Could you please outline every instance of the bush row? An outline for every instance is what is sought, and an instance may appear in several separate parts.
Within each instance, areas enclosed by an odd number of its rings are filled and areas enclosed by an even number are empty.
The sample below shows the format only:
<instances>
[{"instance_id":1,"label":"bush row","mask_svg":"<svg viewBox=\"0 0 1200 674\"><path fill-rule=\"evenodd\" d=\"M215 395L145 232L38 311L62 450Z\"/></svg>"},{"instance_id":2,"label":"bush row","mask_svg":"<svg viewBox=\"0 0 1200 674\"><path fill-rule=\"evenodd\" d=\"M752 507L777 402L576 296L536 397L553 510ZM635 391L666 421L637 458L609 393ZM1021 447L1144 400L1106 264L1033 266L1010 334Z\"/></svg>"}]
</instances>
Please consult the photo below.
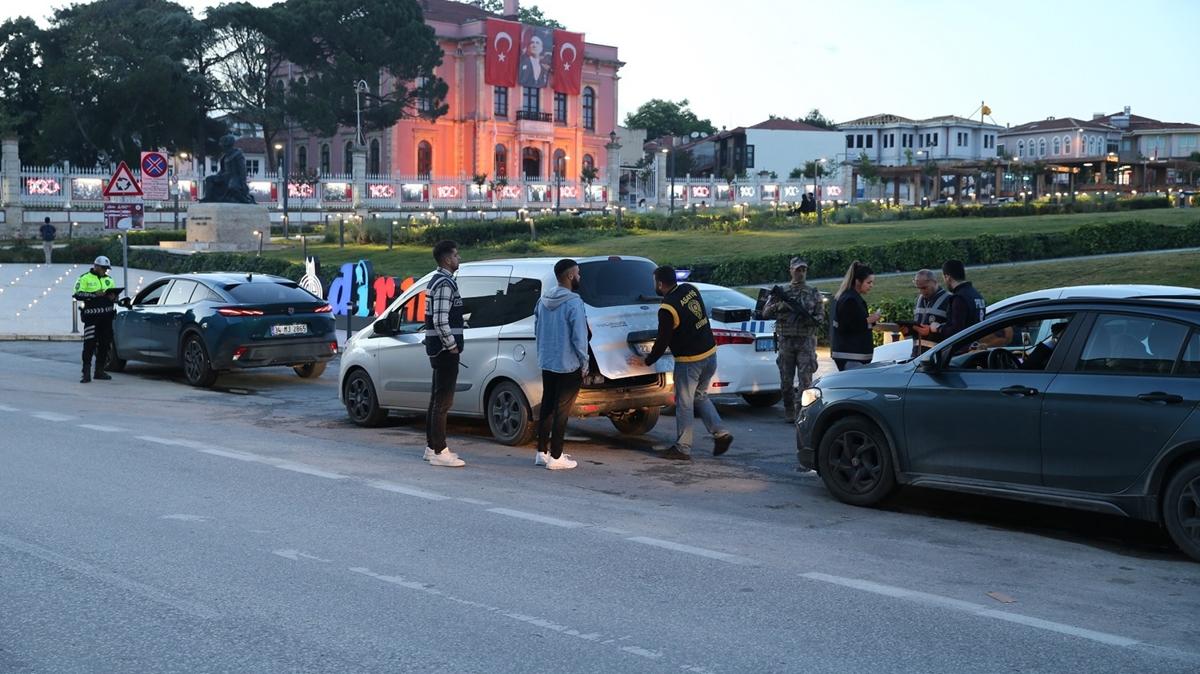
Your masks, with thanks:
<instances>
[{"instance_id":1,"label":"bush row","mask_svg":"<svg viewBox=\"0 0 1200 674\"><path fill-rule=\"evenodd\" d=\"M1149 196L1123 199L1083 196L1074 201L1055 202L1048 200L1040 200L1027 203L1017 202L1002 204L966 204L961 206L950 204L937 205L922 209L916 208L896 208L869 201L863 201L852 205L840 207L830 215L834 222L845 224L865 222L919 220L936 218L971 217L987 218L1131 211L1172 207L1169 197Z\"/></svg>"}]
</instances>

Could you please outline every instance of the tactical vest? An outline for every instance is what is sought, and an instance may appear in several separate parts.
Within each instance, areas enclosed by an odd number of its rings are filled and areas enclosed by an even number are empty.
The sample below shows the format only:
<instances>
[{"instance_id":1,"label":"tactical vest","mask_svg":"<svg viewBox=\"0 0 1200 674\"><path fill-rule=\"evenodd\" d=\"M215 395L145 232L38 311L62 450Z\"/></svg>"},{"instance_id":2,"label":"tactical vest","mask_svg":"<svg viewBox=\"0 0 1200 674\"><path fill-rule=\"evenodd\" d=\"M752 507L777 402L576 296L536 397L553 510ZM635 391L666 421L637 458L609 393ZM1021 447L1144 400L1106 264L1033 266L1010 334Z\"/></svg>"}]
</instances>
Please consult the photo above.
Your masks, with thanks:
<instances>
[{"instance_id":1,"label":"tactical vest","mask_svg":"<svg viewBox=\"0 0 1200 674\"><path fill-rule=\"evenodd\" d=\"M792 283L785 287L785 292L789 299L798 303L805 308L816 322L811 322L804 318L789 314L784 318L776 318L775 331L777 336L781 338L798 337L813 337L818 335L821 329L825 308L819 289L806 284L796 284Z\"/></svg>"},{"instance_id":2,"label":"tactical vest","mask_svg":"<svg viewBox=\"0 0 1200 674\"><path fill-rule=\"evenodd\" d=\"M982 296L973 286L971 282L967 281L960 284L952 291L956 301L960 301L965 303L967 307L967 319L965 327L969 327L978 323L984 319L986 312L986 302Z\"/></svg>"},{"instance_id":3,"label":"tactical vest","mask_svg":"<svg viewBox=\"0 0 1200 674\"><path fill-rule=\"evenodd\" d=\"M433 320L434 301L433 297L435 289L447 286L451 288L451 304L448 320L458 351L462 353L464 346L464 306L455 279L446 271L439 269L429 284L425 306L424 325L425 344L427 355L431 357L435 356L442 352L445 348L440 335L434 327Z\"/></svg>"},{"instance_id":4,"label":"tactical vest","mask_svg":"<svg viewBox=\"0 0 1200 674\"><path fill-rule=\"evenodd\" d=\"M915 302L914 319L917 324L926 326L936 323L945 323L947 318L951 294L943 289L939 289L931 302L922 295L918 295ZM913 341L912 356L918 356L936 345L938 341L929 337L915 337Z\"/></svg>"},{"instance_id":5,"label":"tactical vest","mask_svg":"<svg viewBox=\"0 0 1200 674\"><path fill-rule=\"evenodd\" d=\"M874 348L871 329L867 324L868 308L864 298L852 289L847 289L838 299L834 309L833 320L831 324L831 358L868 363L872 361ZM851 314L856 325L842 325L842 314Z\"/></svg>"},{"instance_id":6,"label":"tactical vest","mask_svg":"<svg viewBox=\"0 0 1200 674\"><path fill-rule=\"evenodd\" d=\"M717 348L705 306L699 291L689 284L679 284L663 298L660 308L671 314L674 327L669 347L676 362L684 363L700 361L714 354Z\"/></svg>"}]
</instances>

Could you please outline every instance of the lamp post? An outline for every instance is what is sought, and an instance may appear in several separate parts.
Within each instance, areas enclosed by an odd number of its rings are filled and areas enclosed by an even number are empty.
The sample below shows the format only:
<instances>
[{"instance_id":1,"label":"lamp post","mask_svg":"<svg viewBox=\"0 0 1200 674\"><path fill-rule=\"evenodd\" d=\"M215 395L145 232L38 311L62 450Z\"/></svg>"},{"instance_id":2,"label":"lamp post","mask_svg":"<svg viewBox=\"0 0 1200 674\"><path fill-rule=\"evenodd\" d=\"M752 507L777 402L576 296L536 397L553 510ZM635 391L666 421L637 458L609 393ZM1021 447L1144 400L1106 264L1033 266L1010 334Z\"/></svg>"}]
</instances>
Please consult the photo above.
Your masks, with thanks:
<instances>
[{"instance_id":1,"label":"lamp post","mask_svg":"<svg viewBox=\"0 0 1200 674\"><path fill-rule=\"evenodd\" d=\"M670 200L669 213L672 217L674 212L675 192L675 175L674 164L675 162L673 148L663 148L662 152L667 155L667 169L670 176Z\"/></svg>"},{"instance_id":2,"label":"lamp post","mask_svg":"<svg viewBox=\"0 0 1200 674\"><path fill-rule=\"evenodd\" d=\"M262 250L263 246L263 232L260 230L254 230L252 233L258 237L258 245L257 256L261 257Z\"/></svg>"},{"instance_id":3,"label":"lamp post","mask_svg":"<svg viewBox=\"0 0 1200 674\"><path fill-rule=\"evenodd\" d=\"M822 192L820 179L823 171L823 165L828 161L824 158L821 158L814 162L814 204L816 211L816 221L818 226L823 225L823 209L821 203Z\"/></svg>"},{"instance_id":4,"label":"lamp post","mask_svg":"<svg viewBox=\"0 0 1200 674\"><path fill-rule=\"evenodd\" d=\"M556 196L555 215L558 216L561 212L561 193L563 173L565 172L567 164L569 163L570 157L565 154L560 160L556 162L555 170L556 186Z\"/></svg>"},{"instance_id":5,"label":"lamp post","mask_svg":"<svg viewBox=\"0 0 1200 674\"><path fill-rule=\"evenodd\" d=\"M274 148L281 157L281 163L280 172L282 188L282 229L285 243L288 237L288 213L289 181L288 154L285 150L285 146L281 143L275 143Z\"/></svg>"},{"instance_id":6,"label":"lamp post","mask_svg":"<svg viewBox=\"0 0 1200 674\"><path fill-rule=\"evenodd\" d=\"M361 148L365 146L365 138L362 131L361 106L361 95L370 91L368 83L364 80L359 80L353 84L356 97L356 145Z\"/></svg>"}]
</instances>

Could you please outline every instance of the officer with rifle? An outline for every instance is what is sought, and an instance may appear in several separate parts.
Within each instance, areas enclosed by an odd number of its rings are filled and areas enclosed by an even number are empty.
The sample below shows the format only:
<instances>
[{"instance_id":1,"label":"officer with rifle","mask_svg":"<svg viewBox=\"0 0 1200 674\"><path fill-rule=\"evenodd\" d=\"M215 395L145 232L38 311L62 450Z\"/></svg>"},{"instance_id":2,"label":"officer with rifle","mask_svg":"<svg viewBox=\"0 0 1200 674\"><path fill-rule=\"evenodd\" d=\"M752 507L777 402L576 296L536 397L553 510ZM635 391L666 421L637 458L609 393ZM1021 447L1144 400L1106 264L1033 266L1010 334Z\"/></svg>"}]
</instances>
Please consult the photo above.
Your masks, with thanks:
<instances>
[{"instance_id":1,"label":"officer with rifle","mask_svg":"<svg viewBox=\"0 0 1200 674\"><path fill-rule=\"evenodd\" d=\"M793 256L789 266L791 282L787 287L776 286L769 291L762 313L764 319L776 321L775 329L778 352L777 362L781 380L781 388L785 409L785 422L794 423L796 419L795 390L794 385L798 375L800 391L811 386L813 375L818 367L816 351L817 336L826 324L823 296L818 289L806 283L808 267L807 261Z\"/></svg>"}]
</instances>

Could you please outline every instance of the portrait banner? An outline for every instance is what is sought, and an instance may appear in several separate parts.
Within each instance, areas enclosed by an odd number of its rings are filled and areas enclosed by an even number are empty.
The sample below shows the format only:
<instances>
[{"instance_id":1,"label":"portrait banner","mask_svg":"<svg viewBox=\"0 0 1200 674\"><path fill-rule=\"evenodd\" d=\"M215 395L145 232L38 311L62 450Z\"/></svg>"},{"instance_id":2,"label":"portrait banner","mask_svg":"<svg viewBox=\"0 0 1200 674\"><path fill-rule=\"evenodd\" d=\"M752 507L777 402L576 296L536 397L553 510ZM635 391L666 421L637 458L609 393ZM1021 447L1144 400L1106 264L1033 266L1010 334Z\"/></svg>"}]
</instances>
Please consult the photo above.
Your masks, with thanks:
<instances>
[{"instance_id":1,"label":"portrait banner","mask_svg":"<svg viewBox=\"0 0 1200 674\"><path fill-rule=\"evenodd\" d=\"M554 41L554 31L549 28L529 26L522 26L521 53L518 78L518 82L522 87L543 88L549 84L553 65Z\"/></svg>"}]
</instances>

